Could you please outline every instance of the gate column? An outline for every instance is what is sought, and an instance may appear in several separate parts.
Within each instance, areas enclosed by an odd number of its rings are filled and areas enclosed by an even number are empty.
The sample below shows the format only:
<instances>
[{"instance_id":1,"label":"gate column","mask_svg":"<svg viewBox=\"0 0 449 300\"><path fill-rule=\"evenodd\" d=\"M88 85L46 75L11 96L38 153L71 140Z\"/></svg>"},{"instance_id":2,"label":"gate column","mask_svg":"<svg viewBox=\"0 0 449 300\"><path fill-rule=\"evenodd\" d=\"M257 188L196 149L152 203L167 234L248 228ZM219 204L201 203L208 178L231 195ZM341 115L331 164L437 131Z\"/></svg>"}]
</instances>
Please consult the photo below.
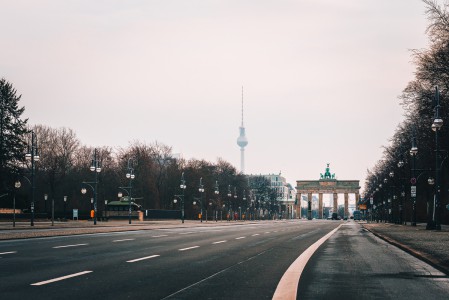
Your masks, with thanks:
<instances>
[{"instance_id":1,"label":"gate column","mask_svg":"<svg viewBox=\"0 0 449 300\"><path fill-rule=\"evenodd\" d=\"M338 214L338 195L337 193L333 193L333 212Z\"/></svg>"},{"instance_id":2,"label":"gate column","mask_svg":"<svg viewBox=\"0 0 449 300\"><path fill-rule=\"evenodd\" d=\"M323 217L323 193L319 193L319 204L318 219L322 219Z\"/></svg>"},{"instance_id":3,"label":"gate column","mask_svg":"<svg viewBox=\"0 0 449 300\"><path fill-rule=\"evenodd\" d=\"M344 217L349 217L348 202L348 193L344 193Z\"/></svg>"},{"instance_id":4,"label":"gate column","mask_svg":"<svg viewBox=\"0 0 449 300\"><path fill-rule=\"evenodd\" d=\"M296 196L297 198L297 205L295 206L296 210L296 214L297 218L301 219L302 218L301 211L301 193L297 192Z\"/></svg>"},{"instance_id":5,"label":"gate column","mask_svg":"<svg viewBox=\"0 0 449 300\"><path fill-rule=\"evenodd\" d=\"M312 220L312 193L308 193L308 214L307 212L308 216L308 220Z\"/></svg>"}]
</instances>

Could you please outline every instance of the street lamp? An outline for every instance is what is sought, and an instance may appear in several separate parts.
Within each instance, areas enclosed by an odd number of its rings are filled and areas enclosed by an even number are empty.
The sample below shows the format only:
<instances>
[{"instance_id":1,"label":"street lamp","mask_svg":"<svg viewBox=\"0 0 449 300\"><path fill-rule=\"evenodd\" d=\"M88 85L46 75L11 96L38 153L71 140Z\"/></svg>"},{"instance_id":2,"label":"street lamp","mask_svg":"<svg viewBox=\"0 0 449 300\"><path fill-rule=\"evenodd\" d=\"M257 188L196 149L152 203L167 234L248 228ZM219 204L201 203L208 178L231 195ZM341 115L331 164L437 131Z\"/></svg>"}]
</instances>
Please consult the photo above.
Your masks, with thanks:
<instances>
[{"instance_id":1,"label":"street lamp","mask_svg":"<svg viewBox=\"0 0 449 300\"><path fill-rule=\"evenodd\" d=\"M95 179L94 184L95 182L94 197L93 209L94 211L94 225L98 224L97 223L97 210L98 190L98 175L101 171L101 165L99 159L97 155L97 150L95 147L94 152L94 157L92 161L91 162L90 170L95 173Z\"/></svg>"},{"instance_id":2,"label":"street lamp","mask_svg":"<svg viewBox=\"0 0 449 300\"><path fill-rule=\"evenodd\" d=\"M416 156L418 152L418 148L416 144L415 128L413 128L412 145L411 144L410 154L412 157L412 173L410 182L411 184L411 188L412 208L412 216L413 216L411 225L416 227L416 186L417 180L415 176L415 172Z\"/></svg>"},{"instance_id":3,"label":"street lamp","mask_svg":"<svg viewBox=\"0 0 449 300\"><path fill-rule=\"evenodd\" d=\"M129 184L128 188L129 192L128 195L129 199L129 224L131 224L131 220L132 204L132 180L135 178L134 169L133 167L135 162L134 159L130 158L128 160L126 178L130 179L129 180Z\"/></svg>"},{"instance_id":4,"label":"street lamp","mask_svg":"<svg viewBox=\"0 0 449 300\"><path fill-rule=\"evenodd\" d=\"M203 207L202 203L203 203L202 199L204 190L204 187L202 183L202 176L200 179L200 182L198 190L200 193L200 216L201 222L202 224L203 214L203 210L202 212Z\"/></svg>"},{"instance_id":5,"label":"street lamp","mask_svg":"<svg viewBox=\"0 0 449 300\"><path fill-rule=\"evenodd\" d=\"M230 206L231 201L231 197L232 197L230 185L228 185L228 195L227 193L228 199L228 213L227 220L230 221L231 217L231 204Z\"/></svg>"},{"instance_id":6,"label":"street lamp","mask_svg":"<svg viewBox=\"0 0 449 300\"><path fill-rule=\"evenodd\" d=\"M15 201L16 191L14 191L13 204L13 227L15 227L15 206L16 208ZM21 186L21 182L17 180L14 185L16 190L20 188Z\"/></svg>"},{"instance_id":7,"label":"street lamp","mask_svg":"<svg viewBox=\"0 0 449 300\"><path fill-rule=\"evenodd\" d=\"M64 220L67 220L66 215L66 210L67 196L65 196L63 197L64 205Z\"/></svg>"},{"instance_id":8,"label":"street lamp","mask_svg":"<svg viewBox=\"0 0 449 300\"><path fill-rule=\"evenodd\" d=\"M28 150L26 154L25 153L25 158L26 160L31 162L31 185L32 191L31 212L31 226L34 226L34 216L35 194L35 162L38 162L40 159L38 152L37 138L35 133L32 129L31 132L31 145L28 145Z\"/></svg>"},{"instance_id":9,"label":"street lamp","mask_svg":"<svg viewBox=\"0 0 449 300\"><path fill-rule=\"evenodd\" d=\"M184 203L184 199L186 186L186 182L184 178L184 172L182 172L180 187L182 190L181 207L181 211L182 223L184 223L185 216Z\"/></svg>"},{"instance_id":10,"label":"street lamp","mask_svg":"<svg viewBox=\"0 0 449 300\"><path fill-rule=\"evenodd\" d=\"M216 181L215 185L215 189L214 193L216 196L215 214L215 219L216 223L218 220L218 216L217 213L218 215L217 205L219 205L218 199L219 197L219 188L218 181Z\"/></svg>"},{"instance_id":11,"label":"street lamp","mask_svg":"<svg viewBox=\"0 0 449 300\"><path fill-rule=\"evenodd\" d=\"M92 189L93 195L93 200L91 197L91 203L93 203L93 209L94 213L93 217L95 226L97 223L97 201L98 179L98 175L101 171L101 164L98 155L97 150L95 147L94 152L93 159L91 160L90 171L94 172L95 176L94 177L95 180L92 182L82 182L82 184L84 184L88 186ZM87 190L84 186L81 190L81 194L86 194Z\"/></svg>"},{"instance_id":12,"label":"street lamp","mask_svg":"<svg viewBox=\"0 0 449 300\"><path fill-rule=\"evenodd\" d=\"M439 105L439 91L437 85L435 88L435 116L431 127L435 134L435 149L436 147L435 156L435 194L433 206L432 222L427 224L426 229L432 229L441 230L441 227L439 214L440 208L439 210L440 202L440 187L439 154L438 133L443 125L443 121L439 114L440 103Z\"/></svg>"}]
</instances>

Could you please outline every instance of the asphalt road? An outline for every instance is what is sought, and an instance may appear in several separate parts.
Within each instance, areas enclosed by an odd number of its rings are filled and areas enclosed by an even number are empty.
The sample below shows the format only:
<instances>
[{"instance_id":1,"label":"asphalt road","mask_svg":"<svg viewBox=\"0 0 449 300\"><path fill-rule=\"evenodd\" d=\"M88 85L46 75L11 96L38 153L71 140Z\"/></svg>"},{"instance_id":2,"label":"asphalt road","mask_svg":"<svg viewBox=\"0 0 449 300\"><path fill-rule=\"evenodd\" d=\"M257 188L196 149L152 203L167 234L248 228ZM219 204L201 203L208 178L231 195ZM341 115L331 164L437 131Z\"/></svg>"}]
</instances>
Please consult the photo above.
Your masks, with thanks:
<instances>
[{"instance_id":1,"label":"asphalt road","mask_svg":"<svg viewBox=\"0 0 449 300\"><path fill-rule=\"evenodd\" d=\"M271 299L282 277L291 264L310 246L342 223L335 221L279 221L243 225L179 228L137 231L4 241L0 241L0 294L2 299L105 299ZM429 269L427 265L413 260L402 252L382 242L353 222L345 224L320 247L306 266L298 286L291 286L292 290L298 288L298 299L385 299L384 295L394 289L396 285L413 286L418 283L415 289L423 288L438 298L424 297L428 299L442 299L441 295L448 296L448 277ZM365 255L373 256L372 260L366 260ZM390 293L391 297L402 294Z\"/></svg>"},{"instance_id":2,"label":"asphalt road","mask_svg":"<svg viewBox=\"0 0 449 300\"><path fill-rule=\"evenodd\" d=\"M0 242L0 291L3 299L23 299L28 296L38 299L80 298L85 299L224 299L271 299L281 277L290 264L310 245L337 226L337 223L329 222L321 224L299 221L286 221L282 222L265 222L258 224L229 226L199 227L159 230L142 231L6 241Z\"/></svg>"}]
</instances>

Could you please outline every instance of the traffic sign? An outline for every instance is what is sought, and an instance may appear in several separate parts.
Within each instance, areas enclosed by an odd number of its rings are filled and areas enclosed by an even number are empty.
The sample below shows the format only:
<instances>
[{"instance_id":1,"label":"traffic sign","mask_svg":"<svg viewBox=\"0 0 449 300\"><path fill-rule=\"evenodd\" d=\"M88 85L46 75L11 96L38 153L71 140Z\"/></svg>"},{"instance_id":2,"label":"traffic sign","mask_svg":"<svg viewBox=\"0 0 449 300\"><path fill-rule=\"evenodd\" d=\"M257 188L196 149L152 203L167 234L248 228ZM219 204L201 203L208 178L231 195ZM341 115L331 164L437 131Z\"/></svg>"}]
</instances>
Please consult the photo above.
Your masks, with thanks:
<instances>
[{"instance_id":1,"label":"traffic sign","mask_svg":"<svg viewBox=\"0 0 449 300\"><path fill-rule=\"evenodd\" d=\"M413 178L410 179L411 184L414 184L412 185L416 184L417 180L414 176Z\"/></svg>"},{"instance_id":2,"label":"traffic sign","mask_svg":"<svg viewBox=\"0 0 449 300\"><path fill-rule=\"evenodd\" d=\"M417 186L411 186L411 197L416 197L416 189L417 191L416 187Z\"/></svg>"}]
</instances>

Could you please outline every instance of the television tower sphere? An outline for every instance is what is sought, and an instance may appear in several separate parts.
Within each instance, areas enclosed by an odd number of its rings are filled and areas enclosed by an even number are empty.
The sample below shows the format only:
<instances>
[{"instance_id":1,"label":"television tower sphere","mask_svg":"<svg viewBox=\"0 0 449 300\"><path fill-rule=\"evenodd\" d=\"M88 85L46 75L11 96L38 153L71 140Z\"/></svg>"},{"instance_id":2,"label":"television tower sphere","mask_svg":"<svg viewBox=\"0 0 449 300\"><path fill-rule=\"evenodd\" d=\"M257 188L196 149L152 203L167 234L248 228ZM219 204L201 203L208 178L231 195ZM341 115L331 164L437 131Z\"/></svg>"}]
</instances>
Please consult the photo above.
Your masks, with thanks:
<instances>
[{"instance_id":1,"label":"television tower sphere","mask_svg":"<svg viewBox=\"0 0 449 300\"><path fill-rule=\"evenodd\" d=\"M245 128L243 127L239 127L240 131L240 135L237 140L237 145L243 148L243 147L247 146L248 142L248 138L247 140L245 133Z\"/></svg>"}]
</instances>

